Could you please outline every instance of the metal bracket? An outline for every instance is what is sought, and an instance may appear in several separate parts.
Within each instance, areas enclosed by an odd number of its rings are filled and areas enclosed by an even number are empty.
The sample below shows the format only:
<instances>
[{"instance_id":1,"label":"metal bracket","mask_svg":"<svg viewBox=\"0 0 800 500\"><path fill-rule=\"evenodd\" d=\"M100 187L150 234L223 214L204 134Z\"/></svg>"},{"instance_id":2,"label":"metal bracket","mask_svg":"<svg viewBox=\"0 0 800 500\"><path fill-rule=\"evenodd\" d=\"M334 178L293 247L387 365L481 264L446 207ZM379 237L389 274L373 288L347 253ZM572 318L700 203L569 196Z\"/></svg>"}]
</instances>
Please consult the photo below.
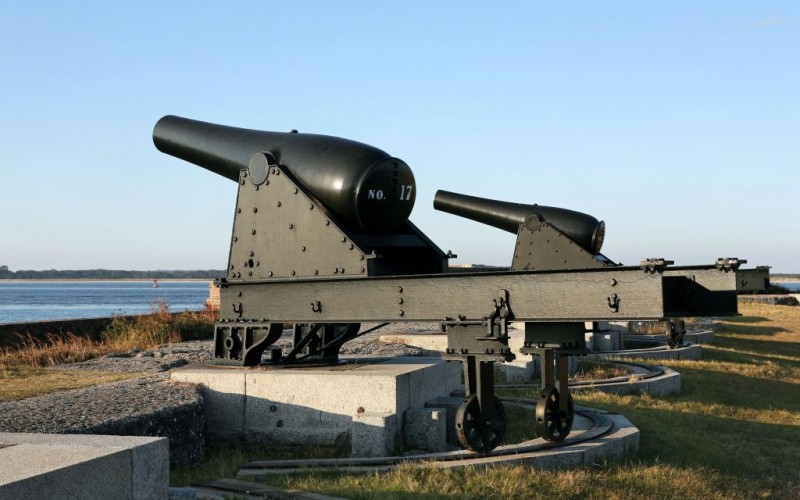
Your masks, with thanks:
<instances>
[{"instance_id":1,"label":"metal bracket","mask_svg":"<svg viewBox=\"0 0 800 500\"><path fill-rule=\"evenodd\" d=\"M640 268L646 272L651 274L660 273L664 271L667 266L674 264L674 261L661 258L648 258L640 262Z\"/></svg>"},{"instance_id":2,"label":"metal bracket","mask_svg":"<svg viewBox=\"0 0 800 500\"><path fill-rule=\"evenodd\" d=\"M621 300L617 294L613 294L612 296L607 298L609 307L611 308L614 313L618 313L619 312L620 304Z\"/></svg>"},{"instance_id":3,"label":"metal bracket","mask_svg":"<svg viewBox=\"0 0 800 500\"><path fill-rule=\"evenodd\" d=\"M509 295L508 290L502 289L492 300L492 311L480 320L468 320L464 315L457 315L455 320L451 319L442 323L448 338L448 345L445 358L454 359L461 359L472 357L482 362L491 361L512 361L515 357L508 345L508 323L512 315L509 305Z\"/></svg>"},{"instance_id":4,"label":"metal bracket","mask_svg":"<svg viewBox=\"0 0 800 500\"><path fill-rule=\"evenodd\" d=\"M718 258L716 262L716 267L724 272L737 271L742 264L747 263L747 260L743 259L733 258Z\"/></svg>"},{"instance_id":5,"label":"metal bracket","mask_svg":"<svg viewBox=\"0 0 800 500\"><path fill-rule=\"evenodd\" d=\"M266 348L274 343L281 337L283 328L281 323L254 322L232 322L228 323L216 323L214 331L214 362L221 364L234 364L242 366L254 366L260 364L262 354Z\"/></svg>"},{"instance_id":6,"label":"metal bracket","mask_svg":"<svg viewBox=\"0 0 800 500\"><path fill-rule=\"evenodd\" d=\"M511 316L511 311L509 307L509 294L507 290L501 290L499 295L493 299L493 309L487 318L487 336L491 337L508 338L508 321Z\"/></svg>"}]
</instances>

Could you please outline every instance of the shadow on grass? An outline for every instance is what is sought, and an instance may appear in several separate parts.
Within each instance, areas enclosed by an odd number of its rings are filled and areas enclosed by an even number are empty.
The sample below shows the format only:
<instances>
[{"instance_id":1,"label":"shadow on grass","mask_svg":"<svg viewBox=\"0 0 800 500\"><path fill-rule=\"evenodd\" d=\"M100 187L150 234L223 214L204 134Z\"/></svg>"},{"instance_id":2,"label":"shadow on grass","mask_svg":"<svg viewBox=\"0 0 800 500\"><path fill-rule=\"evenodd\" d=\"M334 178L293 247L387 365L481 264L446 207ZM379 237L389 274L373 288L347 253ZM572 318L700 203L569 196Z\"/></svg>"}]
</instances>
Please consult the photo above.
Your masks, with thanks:
<instances>
[{"instance_id":1,"label":"shadow on grass","mask_svg":"<svg viewBox=\"0 0 800 500\"><path fill-rule=\"evenodd\" d=\"M725 346L721 346L731 350L715 349L712 347L704 347L703 356L703 361L712 361L736 363L744 364L749 366L762 365L767 362L778 364L780 366L793 368L797 364L794 361L785 359L786 353L781 353L780 355L758 354L749 351L744 352L733 347ZM800 353L800 346L798 346L798 353Z\"/></svg>"},{"instance_id":2,"label":"shadow on grass","mask_svg":"<svg viewBox=\"0 0 800 500\"><path fill-rule=\"evenodd\" d=\"M770 318L758 316L736 316L732 317L727 317L723 320L722 324L735 323L758 323L768 321L770 321Z\"/></svg>"},{"instance_id":3,"label":"shadow on grass","mask_svg":"<svg viewBox=\"0 0 800 500\"><path fill-rule=\"evenodd\" d=\"M774 341L767 338L727 338L723 335L719 335L715 340L714 346L722 348L744 351L764 356L775 355L787 355L792 356L800 354L800 343L788 341Z\"/></svg>"},{"instance_id":4,"label":"shadow on grass","mask_svg":"<svg viewBox=\"0 0 800 500\"><path fill-rule=\"evenodd\" d=\"M735 408L766 411L773 410L783 410L793 412L800 412L800 398L798 398L798 384L777 379L768 379L727 372L721 372L683 366L680 368L682 384L681 392L668 399L678 402L696 402L701 403L712 402Z\"/></svg>"},{"instance_id":5,"label":"shadow on grass","mask_svg":"<svg viewBox=\"0 0 800 500\"><path fill-rule=\"evenodd\" d=\"M737 477L743 476L768 482L774 477L785 484L800 480L800 471L796 466L800 461L800 447L791 444L800 442L800 427L789 425L756 423L751 421L648 407L642 407L611 403L594 404L608 411L622 414L639 428L641 438L640 458L650 463L666 463L681 467L701 467L713 469Z\"/></svg>"},{"instance_id":6,"label":"shadow on grass","mask_svg":"<svg viewBox=\"0 0 800 500\"><path fill-rule=\"evenodd\" d=\"M789 331L782 327L762 326L755 326L747 324L727 324L722 327L718 333L721 335L728 333L732 334L751 335L762 335L766 336Z\"/></svg>"}]
</instances>

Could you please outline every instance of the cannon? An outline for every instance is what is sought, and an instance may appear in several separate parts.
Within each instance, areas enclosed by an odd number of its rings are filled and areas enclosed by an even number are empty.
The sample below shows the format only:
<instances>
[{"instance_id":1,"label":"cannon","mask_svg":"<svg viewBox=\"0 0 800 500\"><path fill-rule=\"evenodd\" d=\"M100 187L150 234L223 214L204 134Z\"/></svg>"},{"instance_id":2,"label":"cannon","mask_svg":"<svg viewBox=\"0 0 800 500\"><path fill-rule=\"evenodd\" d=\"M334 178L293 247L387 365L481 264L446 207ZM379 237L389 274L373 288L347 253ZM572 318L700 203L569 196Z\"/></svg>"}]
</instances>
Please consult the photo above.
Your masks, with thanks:
<instances>
[{"instance_id":1,"label":"cannon","mask_svg":"<svg viewBox=\"0 0 800 500\"><path fill-rule=\"evenodd\" d=\"M516 270L573 269L614 265L610 260L600 254L605 235L605 223L590 215L563 208L505 202L439 190L435 195L433 208L520 235L525 241L518 242L511 269Z\"/></svg>"},{"instance_id":2,"label":"cannon","mask_svg":"<svg viewBox=\"0 0 800 500\"><path fill-rule=\"evenodd\" d=\"M539 225L544 221L554 226L587 251L599 253L603 243L605 232L605 223L590 215L562 208L506 202L476 197L440 190L435 194L434 203L435 209L463 217L516 234L521 224L525 224L530 228L538 229Z\"/></svg>"},{"instance_id":3,"label":"cannon","mask_svg":"<svg viewBox=\"0 0 800 500\"><path fill-rule=\"evenodd\" d=\"M406 222L414 205L416 192L413 173L406 163L372 146L340 138L313 134L266 132L215 125L167 115L156 124L153 136L156 147L164 153L186 160L237 182L242 169L253 169L251 178L257 185L266 181L269 173L265 166L279 164L290 165L291 174L325 207L353 228L363 231L384 233L392 231ZM254 161L251 152L262 153Z\"/></svg>"},{"instance_id":4,"label":"cannon","mask_svg":"<svg viewBox=\"0 0 800 500\"><path fill-rule=\"evenodd\" d=\"M506 426L505 409L494 393L493 363L512 361L508 332L511 321L525 324L524 346L520 354L541 357L542 387L534 419L538 436L560 442L570 434L575 409L567 384L567 356L586 353L585 322L647 320L670 320L678 332L686 316L729 316L737 314L737 289L759 287L768 280L768 271L739 269L746 261L729 257L710 265L677 267L667 259L645 259L637 266L621 266L600 253L605 235L605 223L590 215L561 208L512 203L441 191L436 194L433 207L517 234L510 268L479 273L451 272L448 263L453 254L444 252L409 220L416 196L415 178L407 163L371 146L341 138L296 132L267 132L223 126L166 115L154 127L153 140L158 149L239 183L226 276L220 279L220 314L214 334L214 362L247 366L263 364L336 363L341 345L361 334L359 324L416 321L440 322L447 336L446 358L463 362L466 396L455 417L459 443L471 450L488 453L502 442ZM286 351L273 347L286 325L292 325L293 345Z\"/></svg>"}]
</instances>

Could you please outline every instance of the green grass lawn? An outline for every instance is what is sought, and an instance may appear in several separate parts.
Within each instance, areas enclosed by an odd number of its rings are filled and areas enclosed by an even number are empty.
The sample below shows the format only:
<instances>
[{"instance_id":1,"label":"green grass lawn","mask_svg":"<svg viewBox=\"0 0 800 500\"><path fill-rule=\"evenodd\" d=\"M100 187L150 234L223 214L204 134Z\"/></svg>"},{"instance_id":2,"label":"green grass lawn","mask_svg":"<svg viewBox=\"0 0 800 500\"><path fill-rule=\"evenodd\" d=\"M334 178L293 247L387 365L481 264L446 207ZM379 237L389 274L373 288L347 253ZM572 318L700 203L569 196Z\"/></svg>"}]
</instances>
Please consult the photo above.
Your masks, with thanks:
<instances>
[{"instance_id":1,"label":"green grass lawn","mask_svg":"<svg viewBox=\"0 0 800 500\"><path fill-rule=\"evenodd\" d=\"M520 466L497 466L486 469L466 468L446 470L408 466L392 472L360 474L324 473L269 477L268 483L283 487L351 498L737 498L759 497L778 498L800 498L800 307L753 305L740 305L741 317L725 320L712 345L703 347L702 361L671 361L662 363L682 373L682 389L679 394L659 398L645 395L614 396L598 392L575 395L577 404L623 414L641 430L641 452L621 462L604 463L569 471L542 471ZM183 469L173 473L173 481L182 484L197 478L213 479L232 475L238 465L264 456L253 450L238 452L234 460L221 460L216 452L211 458L223 464L197 475ZM534 397L534 391L507 390L504 395Z\"/></svg>"}]
</instances>

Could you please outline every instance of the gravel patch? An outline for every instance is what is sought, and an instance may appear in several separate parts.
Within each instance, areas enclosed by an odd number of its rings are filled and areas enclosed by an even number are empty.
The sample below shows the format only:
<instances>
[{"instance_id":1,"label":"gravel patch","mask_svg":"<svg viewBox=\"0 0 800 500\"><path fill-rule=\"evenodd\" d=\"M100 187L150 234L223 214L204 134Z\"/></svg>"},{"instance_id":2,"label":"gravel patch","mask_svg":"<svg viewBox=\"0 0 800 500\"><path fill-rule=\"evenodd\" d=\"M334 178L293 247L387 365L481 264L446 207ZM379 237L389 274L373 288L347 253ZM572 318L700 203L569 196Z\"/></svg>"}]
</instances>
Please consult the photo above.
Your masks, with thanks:
<instances>
[{"instance_id":1,"label":"gravel patch","mask_svg":"<svg viewBox=\"0 0 800 500\"><path fill-rule=\"evenodd\" d=\"M65 434L96 434L142 436L159 436L170 438L170 464L197 464L202 461L205 438L205 422L201 395L196 387L168 382L165 374L145 377L96 386L53 393L19 400L0 403L0 432L15 432Z\"/></svg>"},{"instance_id":2,"label":"gravel patch","mask_svg":"<svg viewBox=\"0 0 800 500\"><path fill-rule=\"evenodd\" d=\"M395 333L440 333L439 323L393 323L345 343L340 350L340 355L345 356L372 357L428 356L428 352L420 348L403 344L385 343L379 340L380 336ZM361 330L365 331L379 324L363 324Z\"/></svg>"},{"instance_id":3,"label":"gravel patch","mask_svg":"<svg viewBox=\"0 0 800 500\"><path fill-rule=\"evenodd\" d=\"M134 350L123 353L116 353L78 363L57 366L58 370L75 370L98 371L121 373L158 373L189 364L210 362L212 358L212 341L191 341L172 344L153 350Z\"/></svg>"}]
</instances>

